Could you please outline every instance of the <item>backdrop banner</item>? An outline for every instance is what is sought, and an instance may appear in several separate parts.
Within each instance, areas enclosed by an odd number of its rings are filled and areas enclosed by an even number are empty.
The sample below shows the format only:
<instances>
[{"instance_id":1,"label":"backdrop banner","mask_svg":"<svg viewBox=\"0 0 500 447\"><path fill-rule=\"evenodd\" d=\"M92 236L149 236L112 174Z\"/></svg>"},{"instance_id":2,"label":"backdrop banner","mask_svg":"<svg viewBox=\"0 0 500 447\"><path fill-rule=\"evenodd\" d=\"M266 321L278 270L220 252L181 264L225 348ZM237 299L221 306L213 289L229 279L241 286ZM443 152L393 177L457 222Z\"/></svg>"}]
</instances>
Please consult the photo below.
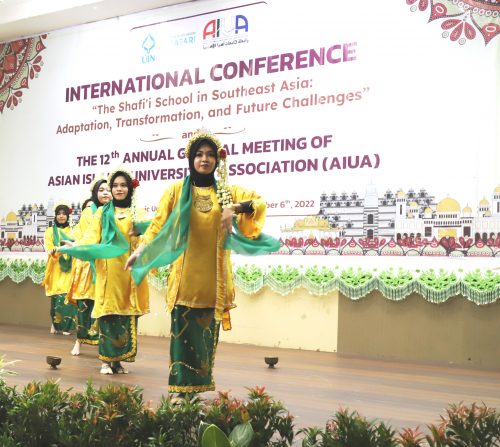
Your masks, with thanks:
<instances>
[{"instance_id":1,"label":"backdrop banner","mask_svg":"<svg viewBox=\"0 0 500 447\"><path fill-rule=\"evenodd\" d=\"M2 181L0 211L0 248L4 252L43 251L43 233L54 217L54 204L62 200L72 204L74 222L78 218L94 177L125 166L139 180L138 201L152 216L161 195L170 182L183 179L188 172L183 150L192 133L202 127L216 134L227 148L230 182L258 191L269 204L265 232L281 240L280 255L319 256L358 256L358 261L373 256L500 257L500 79L499 6L471 1L422 2L399 0L381 7L380 2L310 1L269 0L265 1L199 1L60 30L49 34L0 44L0 172Z\"/></svg>"}]
</instances>

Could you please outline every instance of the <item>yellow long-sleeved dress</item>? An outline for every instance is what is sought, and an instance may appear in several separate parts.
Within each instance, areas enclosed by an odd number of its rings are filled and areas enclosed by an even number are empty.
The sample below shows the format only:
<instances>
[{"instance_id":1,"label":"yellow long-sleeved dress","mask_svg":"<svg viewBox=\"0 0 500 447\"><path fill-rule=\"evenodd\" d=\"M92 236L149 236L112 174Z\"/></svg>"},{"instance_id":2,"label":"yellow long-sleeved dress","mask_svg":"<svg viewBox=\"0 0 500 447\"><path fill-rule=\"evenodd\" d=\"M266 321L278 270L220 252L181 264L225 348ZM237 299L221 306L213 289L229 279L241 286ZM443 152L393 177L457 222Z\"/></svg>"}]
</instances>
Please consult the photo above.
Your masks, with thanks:
<instances>
[{"instance_id":1,"label":"yellow long-sleeved dress","mask_svg":"<svg viewBox=\"0 0 500 447\"><path fill-rule=\"evenodd\" d=\"M98 334L95 319L91 317L94 305L94 301L95 287L92 281L92 273L90 263L79 259L75 259L70 281L70 285L66 297L66 302L74 305L77 309L77 317L76 321L77 327L77 340L81 343L93 345L98 345ZM81 240L90 226L94 216L94 211L91 207L87 207L82 212L78 225L74 227L73 232L76 241Z\"/></svg>"},{"instance_id":2,"label":"yellow long-sleeved dress","mask_svg":"<svg viewBox=\"0 0 500 447\"><path fill-rule=\"evenodd\" d=\"M71 277L70 284L67 295L67 301L76 305L76 300L87 299L94 300L94 285L92 281L92 273L89 263L76 259L75 262ZM73 231L74 236L77 243L83 238L93 219L94 213L90 207L88 207L83 210L78 224Z\"/></svg>"},{"instance_id":3,"label":"yellow long-sleeved dress","mask_svg":"<svg viewBox=\"0 0 500 447\"><path fill-rule=\"evenodd\" d=\"M125 262L138 245L139 237L128 235L132 228L131 208L115 208L115 222L118 229L129 244L129 251L120 256L109 259L96 259L95 263L96 269L96 278L94 295L95 299L93 317L98 318L108 315L135 315L139 316L149 312L149 294L147 282L143 282L137 287L133 281L129 270L124 270ZM102 224L102 206L96 212L90 226L83 237L79 240L78 245L97 244L101 242Z\"/></svg>"},{"instance_id":4,"label":"yellow long-sleeved dress","mask_svg":"<svg viewBox=\"0 0 500 447\"><path fill-rule=\"evenodd\" d=\"M175 392L197 392L215 389L212 372L218 336L219 323L224 313L234 306L234 291L230 258L230 252L223 248L224 235L221 226L221 211L214 187L201 187L191 186L192 201L187 249L171 266L167 292L167 309L171 314L170 367L169 390ZM249 214L239 214L237 218L239 230L247 237L252 238L260 235L265 219L266 203L256 193L237 186L231 186L232 202L253 201L253 212ZM181 197L183 181L172 183L162 196L156 214L142 239L142 243L146 244L153 240L160 230Z\"/></svg>"},{"instance_id":5,"label":"yellow long-sleeved dress","mask_svg":"<svg viewBox=\"0 0 500 447\"><path fill-rule=\"evenodd\" d=\"M54 227L50 227L46 229L44 236L44 243L45 249L48 254L45 275L42 284L45 288L46 296L51 297L50 315L54 329L58 332L67 332L75 327L74 319L77 314L73 306L65 304L65 296L70 287L71 268L65 272L61 270L61 266L59 260L62 255L58 252L52 253L52 250L56 247L54 239ZM71 240L73 237L71 226L63 228L55 227L55 231L58 232L60 242L63 238L62 233Z\"/></svg>"},{"instance_id":6,"label":"yellow long-sleeved dress","mask_svg":"<svg viewBox=\"0 0 500 447\"><path fill-rule=\"evenodd\" d=\"M123 270L126 261L139 242L139 237L129 235L133 225L131 209L115 207L114 210L116 226L128 243L130 249L120 256L109 259L95 259L96 277L94 295L94 305L92 317L98 319L99 333L99 359L106 361L134 360L137 348L136 334L137 330L137 317L149 313L149 293L147 281L143 281L138 287L133 281L129 270ZM96 212L88 229L83 237L79 240L78 245L97 244L101 242L102 228L102 206Z\"/></svg>"}]
</instances>

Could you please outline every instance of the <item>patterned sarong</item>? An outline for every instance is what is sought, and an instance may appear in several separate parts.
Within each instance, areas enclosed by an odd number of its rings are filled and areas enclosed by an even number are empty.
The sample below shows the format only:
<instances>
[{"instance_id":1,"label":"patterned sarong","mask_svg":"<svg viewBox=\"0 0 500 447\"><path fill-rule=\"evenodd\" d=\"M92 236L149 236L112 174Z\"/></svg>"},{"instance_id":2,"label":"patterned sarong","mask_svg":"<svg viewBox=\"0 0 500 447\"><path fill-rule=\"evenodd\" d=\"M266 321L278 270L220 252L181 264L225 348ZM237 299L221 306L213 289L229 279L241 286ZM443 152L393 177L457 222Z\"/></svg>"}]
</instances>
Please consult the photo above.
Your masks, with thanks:
<instances>
[{"instance_id":1,"label":"patterned sarong","mask_svg":"<svg viewBox=\"0 0 500 447\"><path fill-rule=\"evenodd\" d=\"M108 362L113 362L124 361L131 362L135 361L135 357L137 352L137 324L138 316L109 315L98 318L99 334L99 353L98 358L103 361Z\"/></svg>"},{"instance_id":2,"label":"patterned sarong","mask_svg":"<svg viewBox=\"0 0 500 447\"><path fill-rule=\"evenodd\" d=\"M65 304L65 294L52 295L51 298L50 315L54 327L56 331L61 332L68 332L75 329L76 309L73 305Z\"/></svg>"},{"instance_id":3,"label":"patterned sarong","mask_svg":"<svg viewBox=\"0 0 500 447\"><path fill-rule=\"evenodd\" d=\"M177 305L172 309L171 320L169 392L182 393L201 392L215 390L213 375L214 362L219 333L220 323L215 320L213 308L198 309Z\"/></svg>"},{"instance_id":4,"label":"patterned sarong","mask_svg":"<svg viewBox=\"0 0 500 447\"><path fill-rule=\"evenodd\" d=\"M77 340L81 343L93 345L97 345L99 341L98 325L95 319L90 317L94 306L94 301L90 299L80 299L76 301L78 309L77 314Z\"/></svg>"}]
</instances>

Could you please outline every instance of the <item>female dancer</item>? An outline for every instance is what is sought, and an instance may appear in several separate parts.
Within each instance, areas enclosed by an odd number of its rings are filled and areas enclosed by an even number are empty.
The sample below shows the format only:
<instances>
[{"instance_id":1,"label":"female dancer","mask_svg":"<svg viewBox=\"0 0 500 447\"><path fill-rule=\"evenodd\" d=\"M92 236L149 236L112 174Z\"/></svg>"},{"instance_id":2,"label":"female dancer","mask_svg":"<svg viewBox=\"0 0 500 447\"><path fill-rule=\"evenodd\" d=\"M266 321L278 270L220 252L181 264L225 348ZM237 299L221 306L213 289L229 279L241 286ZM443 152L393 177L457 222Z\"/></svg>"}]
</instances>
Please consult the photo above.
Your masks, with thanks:
<instances>
[{"instance_id":1,"label":"female dancer","mask_svg":"<svg viewBox=\"0 0 500 447\"><path fill-rule=\"evenodd\" d=\"M239 187L227 185L226 152L221 143L212 133L196 132L184 151L189 164L190 174L185 180L172 184L163 194L153 221L144 235L140 245L127 261L127 268L132 266L133 278L139 285L150 268L172 263L167 295L168 309L171 314L169 391L181 393L201 392L215 389L213 367L221 320L225 330L230 328L229 311L233 306L234 293L231 264L229 257L231 249L250 254L269 252L279 249L279 241L260 234L265 220L266 203L255 193ZM232 234L233 216L236 212L234 234ZM217 167L219 180L216 181L214 174Z\"/></svg>"},{"instance_id":2,"label":"female dancer","mask_svg":"<svg viewBox=\"0 0 500 447\"><path fill-rule=\"evenodd\" d=\"M66 296L66 301L76 306L78 310L77 315L77 338L74 346L71 352L72 355L80 355L80 344L97 345L99 340L97 328L95 324L95 319L91 317L92 311L94 307L94 284L92 281L91 263L76 259L72 274L69 291ZM82 239L88 229L94 215L100 207L111 200L111 193L106 179L101 178L94 181L91 187L91 196L89 205L83 209L78 225L74 229L74 233L76 241Z\"/></svg>"},{"instance_id":3,"label":"female dancer","mask_svg":"<svg viewBox=\"0 0 500 447\"><path fill-rule=\"evenodd\" d=\"M42 284L45 288L46 295L51 297L50 315L52 323L50 333L62 333L69 336L71 330L75 327L74 319L76 315L76 311L74 307L65 303L65 296L69 288L72 265L72 257L57 252L57 247L62 246L62 241L73 239L72 231L69 222L69 217L71 213L70 207L66 204L60 203L55 207L54 214L55 212L54 224L45 230L44 241L45 249L48 254L45 275Z\"/></svg>"},{"instance_id":4,"label":"female dancer","mask_svg":"<svg viewBox=\"0 0 500 447\"><path fill-rule=\"evenodd\" d=\"M84 236L78 241L78 245L60 250L95 264L96 275L93 316L98 320L99 336L99 358L102 362L101 374L127 374L120 361L134 362L137 351L137 321L138 317L149 312L149 295L147 281L138 286L132 281L131 272L123 268L129 255L137 246L139 237L134 236L135 206L132 200L138 182L132 179L130 173L124 170L118 170L110 174L108 182L111 188L112 200L97 210L90 226ZM142 210L142 217L146 214Z\"/></svg>"}]
</instances>

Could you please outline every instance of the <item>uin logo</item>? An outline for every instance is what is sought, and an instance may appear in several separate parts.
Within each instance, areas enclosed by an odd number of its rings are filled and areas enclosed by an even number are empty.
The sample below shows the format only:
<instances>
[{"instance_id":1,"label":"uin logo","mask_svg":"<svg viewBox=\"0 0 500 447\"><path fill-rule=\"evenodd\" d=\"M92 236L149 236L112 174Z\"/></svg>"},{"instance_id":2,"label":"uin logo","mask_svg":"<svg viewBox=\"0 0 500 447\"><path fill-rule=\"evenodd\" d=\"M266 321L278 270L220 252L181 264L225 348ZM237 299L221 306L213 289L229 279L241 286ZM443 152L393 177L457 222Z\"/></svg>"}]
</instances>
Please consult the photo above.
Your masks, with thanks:
<instances>
[{"instance_id":1,"label":"uin logo","mask_svg":"<svg viewBox=\"0 0 500 447\"><path fill-rule=\"evenodd\" d=\"M214 41L219 40L224 41L241 37L248 32L249 27L248 20L244 15L238 15L234 16L214 19L207 22L203 30L203 41L210 40Z\"/></svg>"},{"instance_id":2,"label":"uin logo","mask_svg":"<svg viewBox=\"0 0 500 447\"><path fill-rule=\"evenodd\" d=\"M151 52L155 46L155 41L151 34L148 34L146 38L144 40L142 44L142 48L145 50L146 54L143 54L142 59L142 64L154 62L155 61L155 57Z\"/></svg>"}]
</instances>

